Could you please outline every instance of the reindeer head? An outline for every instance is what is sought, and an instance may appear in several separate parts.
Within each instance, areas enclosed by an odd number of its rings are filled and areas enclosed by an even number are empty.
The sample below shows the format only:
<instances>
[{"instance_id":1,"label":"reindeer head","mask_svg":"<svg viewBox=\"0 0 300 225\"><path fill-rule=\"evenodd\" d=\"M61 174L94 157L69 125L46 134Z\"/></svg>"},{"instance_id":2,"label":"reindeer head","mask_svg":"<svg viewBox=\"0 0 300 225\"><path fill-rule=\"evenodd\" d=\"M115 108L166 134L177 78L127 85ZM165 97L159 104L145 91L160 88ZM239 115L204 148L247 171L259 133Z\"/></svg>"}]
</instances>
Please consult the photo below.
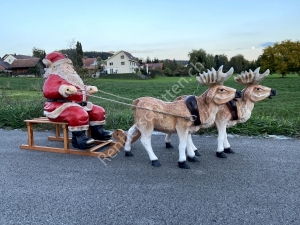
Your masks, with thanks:
<instances>
[{"instance_id":1,"label":"reindeer head","mask_svg":"<svg viewBox=\"0 0 300 225\"><path fill-rule=\"evenodd\" d=\"M253 72L250 68L249 72L246 71L241 73L241 74L234 78L237 83L248 86L243 90L243 98L242 96L243 101L250 100L254 102L257 102L262 100L268 97L271 98L271 97L276 95L276 90L260 85L259 86L259 82L263 80L265 77L269 75L269 69L266 70L263 74L259 74L260 67L259 67Z\"/></svg>"},{"instance_id":2,"label":"reindeer head","mask_svg":"<svg viewBox=\"0 0 300 225\"><path fill-rule=\"evenodd\" d=\"M232 68L226 73L222 73L223 66L221 66L217 71L213 68L207 72L203 72L203 74L199 74L196 78L199 83L210 87L207 91L206 94L206 101L209 105L212 101L217 105L224 104L231 100L235 98L240 98L241 96L241 91L228 87L223 85L223 82L229 78L233 73L233 68Z\"/></svg>"}]
</instances>

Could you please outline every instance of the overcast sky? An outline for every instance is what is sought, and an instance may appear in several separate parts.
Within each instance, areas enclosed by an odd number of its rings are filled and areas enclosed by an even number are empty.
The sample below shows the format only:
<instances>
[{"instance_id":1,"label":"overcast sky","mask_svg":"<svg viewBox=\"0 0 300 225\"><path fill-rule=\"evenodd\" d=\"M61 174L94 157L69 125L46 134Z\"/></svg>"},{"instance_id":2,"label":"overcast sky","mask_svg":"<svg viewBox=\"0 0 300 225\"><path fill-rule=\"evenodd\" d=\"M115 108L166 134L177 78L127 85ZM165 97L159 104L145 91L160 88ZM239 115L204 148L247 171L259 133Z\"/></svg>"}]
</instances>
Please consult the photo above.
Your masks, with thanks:
<instances>
[{"instance_id":1,"label":"overcast sky","mask_svg":"<svg viewBox=\"0 0 300 225\"><path fill-rule=\"evenodd\" d=\"M174 0L170 1L156 0L147 1L139 0L108 0L104 1L96 0L83 1L79 0L61 0L43 1L31 0L21 1L11 0L1 2L0 41L0 58L7 54L17 54L32 55L32 47L44 49L48 53L57 50L69 48L68 44L73 40L81 42L83 51L113 51L126 50L136 57L147 59L147 55L151 58L187 60L189 51L202 48L209 54L224 54L230 57L242 53L248 61L255 59L261 54L264 47L276 42L280 42L287 39L294 41L300 40L300 0L246 0L211 0L207 1L193 0L180 1Z\"/></svg>"}]
</instances>

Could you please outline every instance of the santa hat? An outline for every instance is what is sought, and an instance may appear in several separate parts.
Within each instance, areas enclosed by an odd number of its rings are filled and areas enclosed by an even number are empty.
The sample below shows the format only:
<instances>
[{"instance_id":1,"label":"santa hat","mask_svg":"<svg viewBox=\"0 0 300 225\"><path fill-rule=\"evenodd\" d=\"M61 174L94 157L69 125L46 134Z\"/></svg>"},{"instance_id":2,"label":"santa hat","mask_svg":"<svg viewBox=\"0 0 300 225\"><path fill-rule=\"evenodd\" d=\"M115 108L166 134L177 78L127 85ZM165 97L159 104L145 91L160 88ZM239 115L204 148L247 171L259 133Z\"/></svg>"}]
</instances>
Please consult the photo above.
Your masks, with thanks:
<instances>
[{"instance_id":1,"label":"santa hat","mask_svg":"<svg viewBox=\"0 0 300 225\"><path fill-rule=\"evenodd\" d=\"M47 54L43 60L43 63L48 67L49 67L53 64L55 63L56 64L64 63L67 60L64 60L69 58L64 54L57 52L53 52L48 54ZM60 62L58 62L59 60ZM61 60L63 61L60 61Z\"/></svg>"}]
</instances>

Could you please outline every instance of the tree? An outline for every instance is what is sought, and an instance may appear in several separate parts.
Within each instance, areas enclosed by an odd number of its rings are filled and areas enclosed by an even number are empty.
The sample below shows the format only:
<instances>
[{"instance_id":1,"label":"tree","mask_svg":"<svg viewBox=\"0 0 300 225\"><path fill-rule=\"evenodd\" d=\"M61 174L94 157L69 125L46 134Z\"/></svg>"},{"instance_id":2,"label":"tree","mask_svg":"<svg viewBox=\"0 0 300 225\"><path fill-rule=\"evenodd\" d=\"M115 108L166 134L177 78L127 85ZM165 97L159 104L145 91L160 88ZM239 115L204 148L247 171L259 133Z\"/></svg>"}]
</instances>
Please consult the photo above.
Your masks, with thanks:
<instances>
[{"instance_id":1,"label":"tree","mask_svg":"<svg viewBox=\"0 0 300 225\"><path fill-rule=\"evenodd\" d=\"M177 69L182 69L184 67L181 61L177 62Z\"/></svg>"},{"instance_id":2,"label":"tree","mask_svg":"<svg viewBox=\"0 0 300 225\"><path fill-rule=\"evenodd\" d=\"M228 71L230 68L228 59L226 55L225 54L221 54L219 55L215 55L214 59L215 57L215 61L216 67L218 69L219 67L223 65L223 71Z\"/></svg>"},{"instance_id":3,"label":"tree","mask_svg":"<svg viewBox=\"0 0 300 225\"><path fill-rule=\"evenodd\" d=\"M167 67L163 70L163 74L167 76L172 75L172 70L170 68Z\"/></svg>"},{"instance_id":4,"label":"tree","mask_svg":"<svg viewBox=\"0 0 300 225\"><path fill-rule=\"evenodd\" d=\"M76 44L75 38L73 38L69 40L67 44L68 45L68 49L63 49L58 51L61 52L63 54L67 55L68 57L72 62L75 67L77 63L77 59L76 55L77 57L75 46L75 42Z\"/></svg>"},{"instance_id":5,"label":"tree","mask_svg":"<svg viewBox=\"0 0 300 225\"><path fill-rule=\"evenodd\" d=\"M32 56L35 57L42 59L44 59L46 55L46 54L45 50L39 49L34 47L32 50Z\"/></svg>"},{"instance_id":6,"label":"tree","mask_svg":"<svg viewBox=\"0 0 300 225\"><path fill-rule=\"evenodd\" d=\"M82 57L83 59L83 52L81 43L77 41L76 43L75 38L74 38L68 41L68 49L63 49L58 51L60 52L67 55L70 60L71 60L73 64L76 68L76 70L77 70L83 66ZM83 73L85 72L84 70Z\"/></svg>"},{"instance_id":7,"label":"tree","mask_svg":"<svg viewBox=\"0 0 300 225\"><path fill-rule=\"evenodd\" d=\"M293 42L290 40L285 40L280 43L276 42L273 46L269 46L263 50L263 53L260 58L260 63L262 67L262 70L269 69L273 72L279 73L283 76L282 77L286 76L286 74L293 72L299 72L300 70L300 41Z\"/></svg>"},{"instance_id":8,"label":"tree","mask_svg":"<svg viewBox=\"0 0 300 225\"><path fill-rule=\"evenodd\" d=\"M147 56L146 63L151 63L152 62L149 56Z\"/></svg>"},{"instance_id":9,"label":"tree","mask_svg":"<svg viewBox=\"0 0 300 225\"><path fill-rule=\"evenodd\" d=\"M257 60L251 60L253 61L249 61L248 67L248 71L250 69L253 71L258 67L260 66L257 66Z\"/></svg>"},{"instance_id":10,"label":"tree","mask_svg":"<svg viewBox=\"0 0 300 225\"><path fill-rule=\"evenodd\" d=\"M190 65L192 68L193 75L194 74L196 74L205 70L206 69L210 69L213 67L215 67L215 59L213 55L209 54L207 54L205 50L201 49L197 50L192 50L192 51L188 53Z\"/></svg>"},{"instance_id":11,"label":"tree","mask_svg":"<svg viewBox=\"0 0 300 225\"><path fill-rule=\"evenodd\" d=\"M140 65L144 64L143 63L143 58L138 58L137 60Z\"/></svg>"},{"instance_id":12,"label":"tree","mask_svg":"<svg viewBox=\"0 0 300 225\"><path fill-rule=\"evenodd\" d=\"M157 74L161 75L162 74L162 70L159 66L155 68L156 75Z\"/></svg>"},{"instance_id":13,"label":"tree","mask_svg":"<svg viewBox=\"0 0 300 225\"><path fill-rule=\"evenodd\" d=\"M237 55L232 57L229 62L230 67L233 67L234 68L234 72L237 73L241 73L243 71L248 70L249 66L249 61L245 59L243 55L239 54Z\"/></svg>"},{"instance_id":14,"label":"tree","mask_svg":"<svg viewBox=\"0 0 300 225\"><path fill-rule=\"evenodd\" d=\"M173 60L174 69L175 71L178 67L177 61L174 59Z\"/></svg>"},{"instance_id":15,"label":"tree","mask_svg":"<svg viewBox=\"0 0 300 225\"><path fill-rule=\"evenodd\" d=\"M76 46L76 64L78 67L82 67L83 66L83 62L82 60L83 56L83 52L81 43L77 41Z\"/></svg>"},{"instance_id":16,"label":"tree","mask_svg":"<svg viewBox=\"0 0 300 225\"><path fill-rule=\"evenodd\" d=\"M155 63L159 63L159 62L158 58L154 58L152 62Z\"/></svg>"},{"instance_id":17,"label":"tree","mask_svg":"<svg viewBox=\"0 0 300 225\"><path fill-rule=\"evenodd\" d=\"M90 58L94 58L101 57L102 60L105 60L112 56L114 54L107 52L101 52L91 51L85 52L84 50L83 55L85 57Z\"/></svg>"}]
</instances>

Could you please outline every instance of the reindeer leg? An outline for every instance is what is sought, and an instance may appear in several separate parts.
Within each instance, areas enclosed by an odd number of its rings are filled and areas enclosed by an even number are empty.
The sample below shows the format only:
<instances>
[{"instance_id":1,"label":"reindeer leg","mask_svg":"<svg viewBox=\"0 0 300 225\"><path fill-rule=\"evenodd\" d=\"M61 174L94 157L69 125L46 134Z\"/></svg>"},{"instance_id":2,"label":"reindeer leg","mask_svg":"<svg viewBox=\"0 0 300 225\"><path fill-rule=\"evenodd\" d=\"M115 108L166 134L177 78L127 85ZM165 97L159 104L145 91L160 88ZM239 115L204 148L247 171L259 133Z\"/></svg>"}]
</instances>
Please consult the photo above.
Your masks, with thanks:
<instances>
[{"instance_id":1,"label":"reindeer leg","mask_svg":"<svg viewBox=\"0 0 300 225\"><path fill-rule=\"evenodd\" d=\"M152 166L157 167L161 166L161 165L157 157L154 153L153 148L152 150L151 139L153 129L149 130L145 130L141 131L141 142L142 144L146 150L152 163Z\"/></svg>"},{"instance_id":2,"label":"reindeer leg","mask_svg":"<svg viewBox=\"0 0 300 225\"><path fill-rule=\"evenodd\" d=\"M188 134L187 141L187 158L189 162L200 162L199 158L195 155L195 150L194 152L195 147L192 141L191 134Z\"/></svg>"},{"instance_id":3,"label":"reindeer leg","mask_svg":"<svg viewBox=\"0 0 300 225\"><path fill-rule=\"evenodd\" d=\"M188 169L190 169L189 165L186 162L186 153L188 131L187 130L183 131L177 129L177 131L179 139L179 157L178 164L179 168Z\"/></svg>"},{"instance_id":4,"label":"reindeer leg","mask_svg":"<svg viewBox=\"0 0 300 225\"><path fill-rule=\"evenodd\" d=\"M224 144L223 146L224 140L224 135L226 132L226 124L218 121L215 122L218 130L218 146L217 150L216 155L218 158L227 158L226 154L224 152Z\"/></svg>"},{"instance_id":5,"label":"reindeer leg","mask_svg":"<svg viewBox=\"0 0 300 225\"><path fill-rule=\"evenodd\" d=\"M136 126L137 125L133 125L128 131L128 132L124 148L125 152L125 156L134 156L131 151L131 142L133 138L138 130Z\"/></svg>"},{"instance_id":6,"label":"reindeer leg","mask_svg":"<svg viewBox=\"0 0 300 225\"><path fill-rule=\"evenodd\" d=\"M188 136L188 139L190 140L188 140L190 143L193 150L196 156L201 156L201 155L197 149L197 148L194 144L192 140L192 137L190 133Z\"/></svg>"},{"instance_id":7,"label":"reindeer leg","mask_svg":"<svg viewBox=\"0 0 300 225\"><path fill-rule=\"evenodd\" d=\"M166 148L173 148L173 146L170 142L170 139L172 134L166 134L165 140L166 146Z\"/></svg>"},{"instance_id":8,"label":"reindeer leg","mask_svg":"<svg viewBox=\"0 0 300 225\"><path fill-rule=\"evenodd\" d=\"M224 141L224 152L227 153L231 153L231 154L235 153L230 147L230 145L228 141L226 129L225 128Z\"/></svg>"}]
</instances>

